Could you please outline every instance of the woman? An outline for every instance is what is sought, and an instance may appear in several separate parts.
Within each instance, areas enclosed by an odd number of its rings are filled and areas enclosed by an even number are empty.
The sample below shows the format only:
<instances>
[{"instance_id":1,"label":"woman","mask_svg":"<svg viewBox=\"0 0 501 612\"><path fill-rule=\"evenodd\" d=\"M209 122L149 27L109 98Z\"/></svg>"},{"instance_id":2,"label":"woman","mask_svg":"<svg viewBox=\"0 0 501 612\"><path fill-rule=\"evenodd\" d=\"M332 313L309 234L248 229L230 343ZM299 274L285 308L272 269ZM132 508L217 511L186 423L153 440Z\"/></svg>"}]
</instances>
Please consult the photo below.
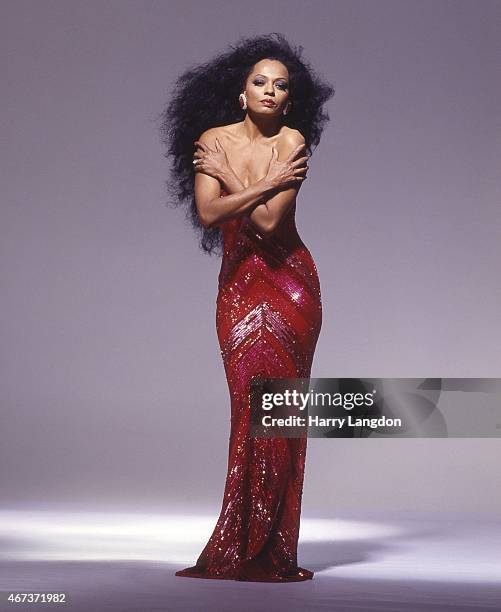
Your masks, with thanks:
<instances>
[{"instance_id":1,"label":"woman","mask_svg":"<svg viewBox=\"0 0 501 612\"><path fill-rule=\"evenodd\" d=\"M313 572L297 566L297 549L306 446L306 438L252 438L249 433L249 388L252 378L308 378L322 321L320 285L315 264L295 226L296 195L306 177L308 153L318 144L324 123L329 119L321 107L335 93L332 87L322 82L301 58L301 49L293 49L281 34L272 34L244 40L207 64L187 71L179 80L172 100L163 114L162 133L174 162L169 186L179 201L190 201L191 222L201 233L201 246L206 252L223 251L216 308L216 327L230 393L231 419L227 477L221 511L216 525L195 566L175 572L177 576L271 582L301 581L313 578Z\"/></svg>"}]
</instances>

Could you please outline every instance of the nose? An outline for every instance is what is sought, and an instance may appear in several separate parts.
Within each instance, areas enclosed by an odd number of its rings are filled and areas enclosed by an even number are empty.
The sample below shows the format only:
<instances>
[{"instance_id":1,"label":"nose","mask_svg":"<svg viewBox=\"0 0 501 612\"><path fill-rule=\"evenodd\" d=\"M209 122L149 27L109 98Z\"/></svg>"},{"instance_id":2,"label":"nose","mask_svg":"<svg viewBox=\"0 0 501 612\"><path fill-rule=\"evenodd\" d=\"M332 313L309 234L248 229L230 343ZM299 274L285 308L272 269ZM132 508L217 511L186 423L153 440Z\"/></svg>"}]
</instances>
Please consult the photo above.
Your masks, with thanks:
<instances>
[{"instance_id":1,"label":"nose","mask_svg":"<svg viewBox=\"0 0 501 612\"><path fill-rule=\"evenodd\" d=\"M265 95L274 96L274 90L271 84L269 82L266 87Z\"/></svg>"}]
</instances>

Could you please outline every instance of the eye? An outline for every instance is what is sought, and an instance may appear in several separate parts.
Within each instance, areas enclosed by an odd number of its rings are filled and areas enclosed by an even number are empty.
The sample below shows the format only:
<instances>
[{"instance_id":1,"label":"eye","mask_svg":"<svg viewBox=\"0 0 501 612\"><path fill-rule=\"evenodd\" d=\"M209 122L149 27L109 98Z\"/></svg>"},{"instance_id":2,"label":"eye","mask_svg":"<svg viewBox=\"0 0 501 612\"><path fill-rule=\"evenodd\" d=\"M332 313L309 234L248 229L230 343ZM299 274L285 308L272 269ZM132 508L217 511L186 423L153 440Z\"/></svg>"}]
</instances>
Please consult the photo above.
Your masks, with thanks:
<instances>
[{"instance_id":1,"label":"eye","mask_svg":"<svg viewBox=\"0 0 501 612\"><path fill-rule=\"evenodd\" d=\"M281 82L277 84L277 87L283 90L287 90L288 86L287 87L287 83Z\"/></svg>"},{"instance_id":2,"label":"eye","mask_svg":"<svg viewBox=\"0 0 501 612\"><path fill-rule=\"evenodd\" d=\"M257 80L253 81L253 84L258 85L263 85L264 83L265 82L260 80Z\"/></svg>"}]
</instances>

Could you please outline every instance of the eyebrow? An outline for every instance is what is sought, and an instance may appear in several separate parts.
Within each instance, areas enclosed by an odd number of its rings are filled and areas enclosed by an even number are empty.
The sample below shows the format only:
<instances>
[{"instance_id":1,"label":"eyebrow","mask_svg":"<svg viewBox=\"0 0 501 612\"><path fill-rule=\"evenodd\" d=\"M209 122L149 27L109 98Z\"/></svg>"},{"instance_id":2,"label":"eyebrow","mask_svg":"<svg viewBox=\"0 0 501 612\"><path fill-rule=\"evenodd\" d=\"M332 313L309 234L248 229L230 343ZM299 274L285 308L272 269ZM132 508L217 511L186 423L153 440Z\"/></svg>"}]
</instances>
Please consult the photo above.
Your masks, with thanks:
<instances>
[{"instance_id":1,"label":"eyebrow","mask_svg":"<svg viewBox=\"0 0 501 612\"><path fill-rule=\"evenodd\" d=\"M283 80L287 81L288 80L287 77L278 77L273 80ZM256 74L254 78L257 78L255 77L260 76L264 78L268 78L266 76L259 73L257 74Z\"/></svg>"}]
</instances>

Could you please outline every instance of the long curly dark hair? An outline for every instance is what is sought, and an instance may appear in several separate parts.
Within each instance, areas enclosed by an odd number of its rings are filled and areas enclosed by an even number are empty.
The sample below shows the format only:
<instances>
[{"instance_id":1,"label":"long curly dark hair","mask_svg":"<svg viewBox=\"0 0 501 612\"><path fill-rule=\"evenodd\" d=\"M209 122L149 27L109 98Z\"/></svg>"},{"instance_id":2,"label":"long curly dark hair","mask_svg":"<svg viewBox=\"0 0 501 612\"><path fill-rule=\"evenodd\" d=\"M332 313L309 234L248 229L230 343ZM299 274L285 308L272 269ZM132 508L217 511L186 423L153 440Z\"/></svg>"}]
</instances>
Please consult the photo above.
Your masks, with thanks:
<instances>
[{"instance_id":1,"label":"long curly dark hair","mask_svg":"<svg viewBox=\"0 0 501 612\"><path fill-rule=\"evenodd\" d=\"M329 119L328 113L323 110L323 104L336 92L332 86L321 79L301 56L304 48L292 46L280 32L248 38L242 38L227 51L214 57L211 61L190 68L178 77L171 98L159 116L161 141L166 147L165 158L172 158L169 178L166 182L167 190L172 198L167 205L186 206L186 216L199 235L199 244L202 250L209 254L222 255L222 234L219 227L206 228L201 224L195 203L194 186L195 174L193 164L194 142L207 129L241 121L245 116L238 103L238 98L254 65L262 59L273 59L281 61L289 70L289 87L292 104L291 110L283 119L283 123L291 128L299 130L305 139L307 153L311 154L312 150L319 142L325 124Z\"/></svg>"}]
</instances>

